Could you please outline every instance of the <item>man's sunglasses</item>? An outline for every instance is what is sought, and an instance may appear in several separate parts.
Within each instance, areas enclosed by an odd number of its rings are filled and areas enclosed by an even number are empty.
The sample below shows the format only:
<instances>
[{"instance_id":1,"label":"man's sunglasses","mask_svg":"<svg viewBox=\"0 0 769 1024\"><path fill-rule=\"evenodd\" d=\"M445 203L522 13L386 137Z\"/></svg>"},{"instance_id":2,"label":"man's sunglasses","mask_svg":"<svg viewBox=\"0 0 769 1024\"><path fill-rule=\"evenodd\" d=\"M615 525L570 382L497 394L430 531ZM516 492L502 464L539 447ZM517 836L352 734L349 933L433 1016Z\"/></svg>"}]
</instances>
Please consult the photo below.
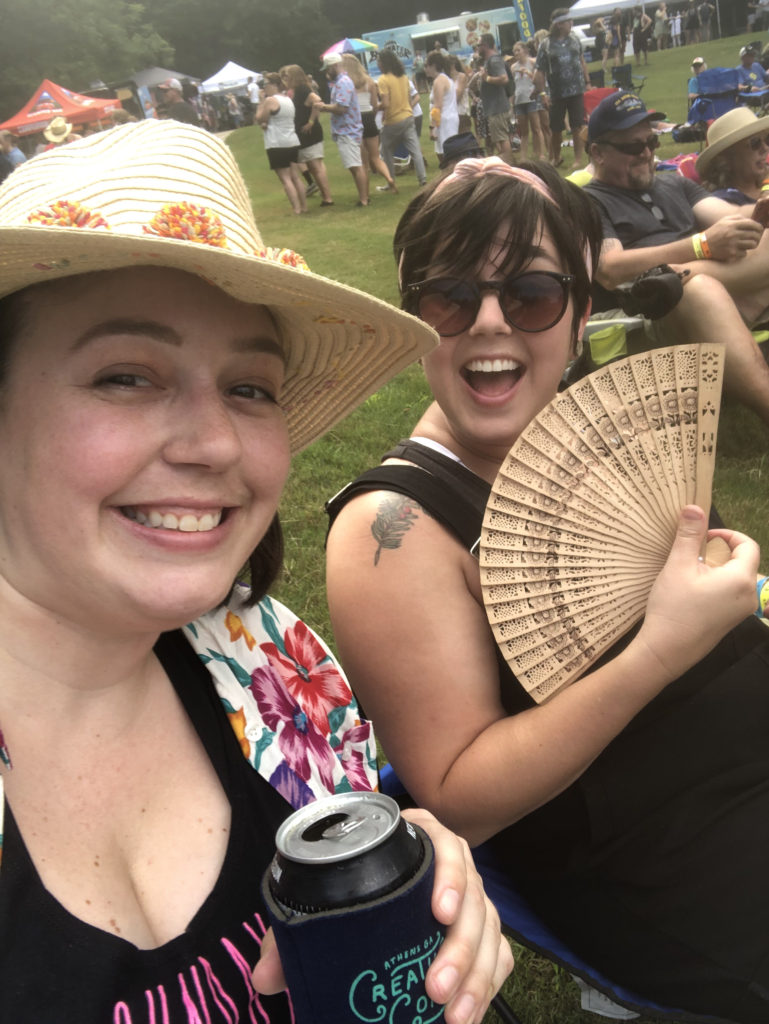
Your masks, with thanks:
<instances>
[{"instance_id":1,"label":"man's sunglasses","mask_svg":"<svg viewBox=\"0 0 769 1024\"><path fill-rule=\"evenodd\" d=\"M756 153L761 147L769 148L769 135L765 136L753 136L749 141L750 149Z\"/></svg>"},{"instance_id":2,"label":"man's sunglasses","mask_svg":"<svg viewBox=\"0 0 769 1024\"><path fill-rule=\"evenodd\" d=\"M535 333L547 330L559 322L565 313L569 299L569 290L575 276L546 271L531 271L498 281L475 282L451 277L434 278L405 286L404 294L404 308L416 315L434 329L443 338L455 337L469 329L478 317L483 292L495 291L505 321L512 327L525 332Z\"/></svg>"},{"instance_id":3,"label":"man's sunglasses","mask_svg":"<svg viewBox=\"0 0 769 1024\"><path fill-rule=\"evenodd\" d=\"M608 145L625 155L632 156L640 156L648 148L652 153L660 146L660 139L655 135L651 135L647 139L624 143L617 143L607 140L601 140L602 144Z\"/></svg>"}]
</instances>

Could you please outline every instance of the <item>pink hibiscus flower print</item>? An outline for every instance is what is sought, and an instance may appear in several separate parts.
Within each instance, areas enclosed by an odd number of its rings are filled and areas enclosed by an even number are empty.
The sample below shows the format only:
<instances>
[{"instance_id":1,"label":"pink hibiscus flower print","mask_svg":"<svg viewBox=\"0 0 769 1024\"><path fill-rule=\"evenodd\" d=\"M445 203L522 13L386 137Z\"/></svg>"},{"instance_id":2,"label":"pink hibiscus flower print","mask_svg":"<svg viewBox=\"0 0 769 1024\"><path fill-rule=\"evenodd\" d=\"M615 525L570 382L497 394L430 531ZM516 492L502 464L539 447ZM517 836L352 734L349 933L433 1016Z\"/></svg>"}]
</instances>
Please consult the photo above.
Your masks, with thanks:
<instances>
[{"instance_id":1,"label":"pink hibiscus flower print","mask_svg":"<svg viewBox=\"0 0 769 1024\"><path fill-rule=\"evenodd\" d=\"M363 749L356 749L356 745L368 739L371 735L371 726L367 723L355 725L341 736L339 746L336 751L353 790L369 790L371 786L366 770Z\"/></svg>"},{"instance_id":2,"label":"pink hibiscus flower print","mask_svg":"<svg viewBox=\"0 0 769 1024\"><path fill-rule=\"evenodd\" d=\"M265 724L278 735L278 746L289 768L305 781L310 778L313 764L324 785L330 792L334 791L333 775L337 760L324 735L320 733L285 686L285 682L271 665L256 669L252 674L250 689L254 696Z\"/></svg>"},{"instance_id":3,"label":"pink hibiscus flower print","mask_svg":"<svg viewBox=\"0 0 769 1024\"><path fill-rule=\"evenodd\" d=\"M285 631L284 638L285 653L271 642L260 645L272 665L280 675L285 685L321 734L327 737L330 733L328 715L334 708L347 706L352 700L351 691L333 661L314 636L304 622L298 621L293 628Z\"/></svg>"}]
</instances>

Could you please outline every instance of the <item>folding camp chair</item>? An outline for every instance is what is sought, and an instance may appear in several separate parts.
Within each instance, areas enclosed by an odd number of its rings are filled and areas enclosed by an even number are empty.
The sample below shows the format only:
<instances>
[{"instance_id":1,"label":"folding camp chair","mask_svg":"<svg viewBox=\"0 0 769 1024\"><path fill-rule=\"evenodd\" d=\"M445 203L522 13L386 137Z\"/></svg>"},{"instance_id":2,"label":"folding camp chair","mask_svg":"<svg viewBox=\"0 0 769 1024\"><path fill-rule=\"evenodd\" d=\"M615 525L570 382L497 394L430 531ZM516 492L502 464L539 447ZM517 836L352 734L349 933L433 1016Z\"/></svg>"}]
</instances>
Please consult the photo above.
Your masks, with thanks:
<instances>
[{"instance_id":1,"label":"folding camp chair","mask_svg":"<svg viewBox=\"0 0 769 1024\"><path fill-rule=\"evenodd\" d=\"M737 102L741 105L748 106L754 109L757 114L765 114L766 109L769 104L769 87L758 90L752 90L749 92L743 92L739 93Z\"/></svg>"},{"instance_id":2,"label":"folding camp chair","mask_svg":"<svg viewBox=\"0 0 769 1024\"><path fill-rule=\"evenodd\" d=\"M581 1004L583 1008L598 1015L617 1020L629 1020L643 1014L673 1021L686 1021L692 1024L713 1024L713 1018L664 1007L612 982L603 974L586 963L564 943L536 913L516 888L507 865L500 865L487 843L473 849L473 856L487 894L497 909L504 931L521 944L562 967L575 977L581 991ZM409 797L391 765L387 764L380 769L380 789L395 799ZM491 1005L506 1024L520 1024L514 1013L500 996Z\"/></svg>"},{"instance_id":3,"label":"folding camp chair","mask_svg":"<svg viewBox=\"0 0 769 1024\"><path fill-rule=\"evenodd\" d=\"M687 119L691 123L699 121L710 121L737 107L739 94L738 85L738 73L736 68L715 67L704 70L697 77L698 97L692 102Z\"/></svg>"},{"instance_id":4,"label":"folding camp chair","mask_svg":"<svg viewBox=\"0 0 769 1024\"><path fill-rule=\"evenodd\" d=\"M612 68L612 84L618 89L638 94L641 92L646 80L646 76L633 77L631 64L624 64Z\"/></svg>"}]
</instances>

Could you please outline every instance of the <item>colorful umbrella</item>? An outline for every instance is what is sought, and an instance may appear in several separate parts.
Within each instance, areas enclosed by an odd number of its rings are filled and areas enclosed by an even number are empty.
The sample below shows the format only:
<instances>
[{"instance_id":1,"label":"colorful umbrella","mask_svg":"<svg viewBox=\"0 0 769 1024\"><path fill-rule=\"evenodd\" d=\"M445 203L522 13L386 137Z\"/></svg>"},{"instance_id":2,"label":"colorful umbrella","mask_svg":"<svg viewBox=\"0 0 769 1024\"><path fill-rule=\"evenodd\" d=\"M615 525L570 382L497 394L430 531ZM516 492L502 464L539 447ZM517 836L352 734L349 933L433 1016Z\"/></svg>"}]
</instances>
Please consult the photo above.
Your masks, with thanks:
<instances>
[{"instance_id":1,"label":"colorful umbrella","mask_svg":"<svg viewBox=\"0 0 769 1024\"><path fill-rule=\"evenodd\" d=\"M377 44L362 39L345 37L327 49L322 55L323 58L330 54L353 53L372 51L379 49Z\"/></svg>"}]
</instances>

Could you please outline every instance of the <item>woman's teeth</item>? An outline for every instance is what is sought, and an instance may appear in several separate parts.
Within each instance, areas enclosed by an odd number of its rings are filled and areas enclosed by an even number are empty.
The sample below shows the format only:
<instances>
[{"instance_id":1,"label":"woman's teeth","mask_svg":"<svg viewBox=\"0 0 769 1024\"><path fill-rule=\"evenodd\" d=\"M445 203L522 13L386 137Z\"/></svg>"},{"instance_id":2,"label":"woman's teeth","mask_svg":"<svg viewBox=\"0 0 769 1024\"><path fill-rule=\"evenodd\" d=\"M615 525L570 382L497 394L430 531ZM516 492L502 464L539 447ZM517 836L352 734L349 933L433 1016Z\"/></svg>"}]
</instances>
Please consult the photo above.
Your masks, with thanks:
<instances>
[{"instance_id":1,"label":"woman's teeth","mask_svg":"<svg viewBox=\"0 0 769 1024\"><path fill-rule=\"evenodd\" d=\"M123 509L124 514L140 524L154 528L187 532L207 532L219 525L223 514L221 509L213 513L205 513L200 516L190 513L186 513L180 516L168 512L164 513L155 510L145 511L128 507Z\"/></svg>"},{"instance_id":2,"label":"woman's teeth","mask_svg":"<svg viewBox=\"0 0 769 1024\"><path fill-rule=\"evenodd\" d=\"M511 359L496 359L492 360L486 359L475 359L466 365L467 371L472 372L494 373L517 370L519 366L517 362Z\"/></svg>"}]
</instances>

